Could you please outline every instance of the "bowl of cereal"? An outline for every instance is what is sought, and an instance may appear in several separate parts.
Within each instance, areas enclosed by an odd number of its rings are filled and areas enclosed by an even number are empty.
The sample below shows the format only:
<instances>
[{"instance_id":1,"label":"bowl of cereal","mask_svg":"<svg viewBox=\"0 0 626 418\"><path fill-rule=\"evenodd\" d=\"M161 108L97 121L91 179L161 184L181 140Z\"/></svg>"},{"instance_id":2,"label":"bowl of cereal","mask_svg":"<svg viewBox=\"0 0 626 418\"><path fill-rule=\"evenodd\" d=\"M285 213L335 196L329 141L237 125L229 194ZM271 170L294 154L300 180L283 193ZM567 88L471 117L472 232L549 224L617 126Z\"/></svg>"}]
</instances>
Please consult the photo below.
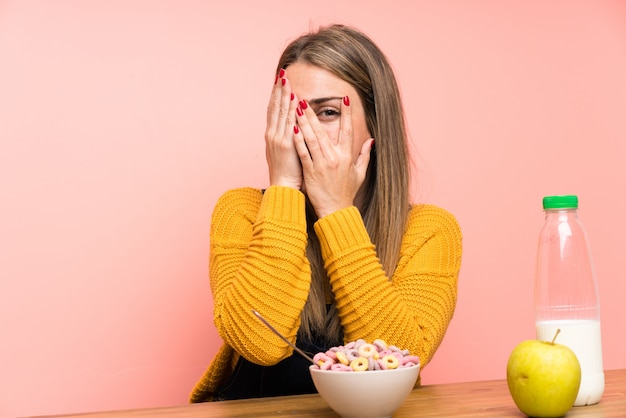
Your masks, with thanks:
<instances>
[{"instance_id":1,"label":"bowl of cereal","mask_svg":"<svg viewBox=\"0 0 626 418\"><path fill-rule=\"evenodd\" d=\"M320 395L332 409L344 418L377 418L390 417L402 404L415 385L419 374L420 367L419 358L393 346L389 346L381 340L376 340L372 343L358 340L339 347L334 347L325 352L316 354L313 359L315 364L309 367L314 384Z\"/></svg>"}]
</instances>

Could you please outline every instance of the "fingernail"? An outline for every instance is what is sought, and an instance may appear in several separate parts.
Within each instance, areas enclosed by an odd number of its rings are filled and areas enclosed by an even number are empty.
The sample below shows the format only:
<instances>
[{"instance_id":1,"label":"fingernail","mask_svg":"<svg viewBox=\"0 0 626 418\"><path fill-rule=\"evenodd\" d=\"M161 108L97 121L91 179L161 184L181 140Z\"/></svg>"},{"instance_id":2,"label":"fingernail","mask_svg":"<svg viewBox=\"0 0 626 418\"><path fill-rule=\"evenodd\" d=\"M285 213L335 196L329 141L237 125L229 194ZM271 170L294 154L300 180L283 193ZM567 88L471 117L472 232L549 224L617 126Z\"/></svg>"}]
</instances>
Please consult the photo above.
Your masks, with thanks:
<instances>
[{"instance_id":1,"label":"fingernail","mask_svg":"<svg viewBox=\"0 0 626 418\"><path fill-rule=\"evenodd\" d=\"M299 127L296 125L294 125L294 133L297 134L299 133Z\"/></svg>"},{"instance_id":2,"label":"fingernail","mask_svg":"<svg viewBox=\"0 0 626 418\"><path fill-rule=\"evenodd\" d=\"M294 100L295 97L293 93L291 93L290 100Z\"/></svg>"},{"instance_id":3,"label":"fingernail","mask_svg":"<svg viewBox=\"0 0 626 418\"><path fill-rule=\"evenodd\" d=\"M279 77L282 78L283 78L285 74L285 70L281 68L279 72Z\"/></svg>"},{"instance_id":4,"label":"fingernail","mask_svg":"<svg viewBox=\"0 0 626 418\"><path fill-rule=\"evenodd\" d=\"M303 110L307 108L308 106L307 102L305 100L301 100L299 103L300 106Z\"/></svg>"},{"instance_id":5,"label":"fingernail","mask_svg":"<svg viewBox=\"0 0 626 418\"><path fill-rule=\"evenodd\" d=\"M371 149L373 149L374 148L375 140L376 139L372 139L371 145Z\"/></svg>"},{"instance_id":6,"label":"fingernail","mask_svg":"<svg viewBox=\"0 0 626 418\"><path fill-rule=\"evenodd\" d=\"M284 78L281 79L282 86L284 86L286 83L286 79Z\"/></svg>"},{"instance_id":7,"label":"fingernail","mask_svg":"<svg viewBox=\"0 0 626 418\"><path fill-rule=\"evenodd\" d=\"M296 110L296 111L298 115L299 116L303 116L303 112L301 108L299 106Z\"/></svg>"},{"instance_id":8,"label":"fingernail","mask_svg":"<svg viewBox=\"0 0 626 418\"><path fill-rule=\"evenodd\" d=\"M344 96L343 101L344 105L348 106L350 105L350 101L348 96Z\"/></svg>"},{"instance_id":9,"label":"fingernail","mask_svg":"<svg viewBox=\"0 0 626 418\"><path fill-rule=\"evenodd\" d=\"M277 84L277 82L279 78L278 74L275 78L274 84Z\"/></svg>"}]
</instances>

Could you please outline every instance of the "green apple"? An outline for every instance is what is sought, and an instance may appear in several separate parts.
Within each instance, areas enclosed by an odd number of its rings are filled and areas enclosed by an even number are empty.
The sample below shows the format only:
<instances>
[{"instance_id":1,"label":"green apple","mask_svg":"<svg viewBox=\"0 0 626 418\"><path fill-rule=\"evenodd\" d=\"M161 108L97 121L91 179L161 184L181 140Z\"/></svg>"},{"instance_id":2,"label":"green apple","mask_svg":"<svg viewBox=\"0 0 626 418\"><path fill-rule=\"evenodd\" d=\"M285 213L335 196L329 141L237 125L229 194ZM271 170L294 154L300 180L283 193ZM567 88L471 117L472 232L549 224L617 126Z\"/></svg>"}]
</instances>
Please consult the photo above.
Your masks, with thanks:
<instances>
[{"instance_id":1,"label":"green apple","mask_svg":"<svg viewBox=\"0 0 626 418\"><path fill-rule=\"evenodd\" d=\"M512 397L518 408L525 414L532 417L548 418L564 416L573 405L579 389L581 378L581 370L579 362L573 351L566 346L553 343L560 330L558 330L552 342L533 340L524 341L515 347L508 360L507 367L507 384Z\"/></svg>"}]
</instances>

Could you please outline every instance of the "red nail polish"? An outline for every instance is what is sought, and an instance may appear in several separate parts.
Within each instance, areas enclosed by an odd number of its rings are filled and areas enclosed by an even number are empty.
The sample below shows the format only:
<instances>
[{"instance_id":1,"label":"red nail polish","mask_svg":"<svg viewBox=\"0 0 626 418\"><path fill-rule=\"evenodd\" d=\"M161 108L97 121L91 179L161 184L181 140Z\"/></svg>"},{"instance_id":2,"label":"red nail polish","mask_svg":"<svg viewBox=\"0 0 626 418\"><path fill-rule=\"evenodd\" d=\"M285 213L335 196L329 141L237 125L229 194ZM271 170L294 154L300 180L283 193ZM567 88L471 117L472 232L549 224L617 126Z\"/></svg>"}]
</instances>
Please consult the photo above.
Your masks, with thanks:
<instances>
[{"instance_id":1,"label":"red nail polish","mask_svg":"<svg viewBox=\"0 0 626 418\"><path fill-rule=\"evenodd\" d=\"M279 77L282 78L283 78L285 74L285 70L281 68L279 72Z\"/></svg>"},{"instance_id":2,"label":"red nail polish","mask_svg":"<svg viewBox=\"0 0 626 418\"><path fill-rule=\"evenodd\" d=\"M286 79L284 78L281 79L282 86L284 86L286 83Z\"/></svg>"},{"instance_id":3,"label":"red nail polish","mask_svg":"<svg viewBox=\"0 0 626 418\"><path fill-rule=\"evenodd\" d=\"M294 100L295 97L293 93L291 93L290 100Z\"/></svg>"},{"instance_id":4,"label":"red nail polish","mask_svg":"<svg viewBox=\"0 0 626 418\"><path fill-rule=\"evenodd\" d=\"M343 102L345 106L349 106L350 105L350 101L348 96L344 96L343 101Z\"/></svg>"},{"instance_id":5,"label":"red nail polish","mask_svg":"<svg viewBox=\"0 0 626 418\"><path fill-rule=\"evenodd\" d=\"M307 108L308 106L307 102L304 100L302 100L299 102L300 106L303 110Z\"/></svg>"},{"instance_id":6,"label":"red nail polish","mask_svg":"<svg viewBox=\"0 0 626 418\"><path fill-rule=\"evenodd\" d=\"M303 116L303 112L301 108L299 106L296 110L296 111L298 115L299 116Z\"/></svg>"},{"instance_id":7,"label":"red nail polish","mask_svg":"<svg viewBox=\"0 0 626 418\"><path fill-rule=\"evenodd\" d=\"M277 84L278 78L279 80L278 74L275 78L274 84Z\"/></svg>"},{"instance_id":8,"label":"red nail polish","mask_svg":"<svg viewBox=\"0 0 626 418\"><path fill-rule=\"evenodd\" d=\"M294 133L297 134L299 133L299 127L296 125L294 125Z\"/></svg>"}]
</instances>

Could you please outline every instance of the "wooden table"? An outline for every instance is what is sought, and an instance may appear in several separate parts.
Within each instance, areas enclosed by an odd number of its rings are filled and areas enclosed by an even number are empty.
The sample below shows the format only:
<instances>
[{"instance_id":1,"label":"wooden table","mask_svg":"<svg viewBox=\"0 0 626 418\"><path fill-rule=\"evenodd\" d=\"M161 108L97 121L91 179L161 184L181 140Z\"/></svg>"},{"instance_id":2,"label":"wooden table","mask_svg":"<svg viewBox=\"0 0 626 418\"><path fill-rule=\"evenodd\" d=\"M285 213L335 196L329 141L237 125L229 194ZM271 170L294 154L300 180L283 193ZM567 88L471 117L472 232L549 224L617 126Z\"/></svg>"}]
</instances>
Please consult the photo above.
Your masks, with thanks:
<instances>
[{"instance_id":1,"label":"wooden table","mask_svg":"<svg viewBox=\"0 0 626 418\"><path fill-rule=\"evenodd\" d=\"M505 379L436 385L427 385L413 390L399 410L394 414L394 418L445 417L526 417L516 407L509 393ZM224 417L230 418L283 417L294 416L298 417L333 418L338 417L318 395L301 395L294 396L206 403L171 407L53 416L57 418L121 418L146 417L191 418ZM626 369L606 371L605 376L606 385L604 394L599 404L589 406L572 408L565 417L585 417L622 418L626 417Z\"/></svg>"}]
</instances>

